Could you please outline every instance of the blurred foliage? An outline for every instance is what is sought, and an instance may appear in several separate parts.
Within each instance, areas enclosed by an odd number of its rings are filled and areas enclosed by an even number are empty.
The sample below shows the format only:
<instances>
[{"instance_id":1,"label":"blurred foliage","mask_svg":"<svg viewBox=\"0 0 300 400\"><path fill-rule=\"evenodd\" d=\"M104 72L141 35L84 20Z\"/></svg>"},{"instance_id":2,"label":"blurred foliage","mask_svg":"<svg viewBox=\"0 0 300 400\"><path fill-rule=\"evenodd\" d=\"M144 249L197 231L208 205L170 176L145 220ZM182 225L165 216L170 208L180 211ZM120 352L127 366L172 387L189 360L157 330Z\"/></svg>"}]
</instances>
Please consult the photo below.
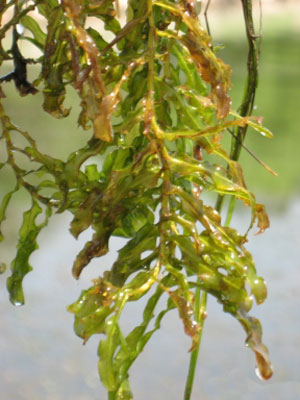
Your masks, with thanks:
<instances>
[{"instance_id":1,"label":"blurred foliage","mask_svg":"<svg viewBox=\"0 0 300 400\"><path fill-rule=\"evenodd\" d=\"M249 69L244 101L238 113L231 109L230 88L230 67L217 57L209 35L199 22L197 4L192 1L146 1L130 0L127 9L127 23L122 27L117 17L117 4L111 0L76 1L38 0L3 3L0 14L14 10L0 30L1 40L12 30L12 44L0 46L1 62L13 61L13 70L0 78L2 84L0 95L4 99L6 82L13 81L21 96L33 95L42 90L44 110L55 118L67 118L71 110L65 103L67 87L73 86L80 100L79 126L94 133L90 140L63 160L41 151L37 142L28 132L18 127L0 104L0 117L2 126L1 139L5 146L6 157L2 157L0 167L10 167L15 177L15 187L6 193L1 202L0 222L4 221L11 198L21 189L27 191L31 199L31 207L24 212L16 255L11 264L11 274L6 283L13 305L24 305L23 278L32 268L28 260L37 246L37 238L53 213L71 212L73 216L69 232L76 238L89 227L94 234L77 256L73 266L73 275L77 279L90 261L108 253L111 237L118 236L128 239L110 270L103 272L69 309L75 316L74 331L86 342L92 334L102 334L98 350L100 377L109 394L109 399L131 399L129 368L141 352L167 312L176 308L185 332L192 340L190 351L194 354L199 347L205 314L206 295L210 294L218 299L225 311L237 318L247 334L246 343L255 353L260 376L266 380L273 374L268 352L261 339L262 333L260 322L248 314L254 300L260 305L267 296L265 281L257 275L252 257L245 247L248 232L256 222L260 234L270 225L264 208L247 189L238 159L248 125L263 136L272 137L271 132L261 125L261 118L251 116L257 81L257 52L255 37L248 30L249 54ZM233 200L240 200L252 211L249 229L243 234L228 226L233 207L225 224L220 213L225 194ZM137 300L149 294L142 321L127 336L123 335L119 319L128 302ZM36 59L29 60L20 52L20 42L27 40L42 52ZM110 42L106 40L101 30L88 24L92 16L114 36ZM27 75L28 63L36 63L40 68L39 77L31 83ZM205 193L210 193L219 199L215 208L204 203ZM246 24L251 24L251 8L248 1L243 1ZM164 295L166 299L165 309L155 315L156 305ZM223 148L223 138L229 135L232 139L231 152ZM106 158L101 168L93 159L100 156ZM19 155L28 158L27 168L19 162ZM24 34L19 33L22 26L26 29ZM155 316L154 325L149 326Z\"/></svg>"},{"instance_id":2,"label":"blurred foliage","mask_svg":"<svg viewBox=\"0 0 300 400\"><path fill-rule=\"evenodd\" d=\"M297 134L297 127L300 123L297 107L297 100L300 87L300 76L299 72L300 54L297 50L300 45L299 33L292 23L292 17L286 9L287 14L273 15L263 15L263 38L261 48L259 83L256 97L254 114L265 116L263 121L274 133L274 139L266 144L262 138L249 132L246 139L246 145L254 152L278 172L278 178L274 179L271 175L263 172L258 164L244 151L241 155L240 161L243 165L248 186L268 198L269 205L285 206L291 196L299 194L300 188L299 174L295 165L291 160L296 160L298 156L299 138ZM245 70L245 59L247 52L245 41L236 31L228 27L222 34L213 30L215 40L223 47L220 53L223 59L232 66L232 87L231 94L234 106L240 103L240 94L243 89Z\"/></svg>"}]
</instances>

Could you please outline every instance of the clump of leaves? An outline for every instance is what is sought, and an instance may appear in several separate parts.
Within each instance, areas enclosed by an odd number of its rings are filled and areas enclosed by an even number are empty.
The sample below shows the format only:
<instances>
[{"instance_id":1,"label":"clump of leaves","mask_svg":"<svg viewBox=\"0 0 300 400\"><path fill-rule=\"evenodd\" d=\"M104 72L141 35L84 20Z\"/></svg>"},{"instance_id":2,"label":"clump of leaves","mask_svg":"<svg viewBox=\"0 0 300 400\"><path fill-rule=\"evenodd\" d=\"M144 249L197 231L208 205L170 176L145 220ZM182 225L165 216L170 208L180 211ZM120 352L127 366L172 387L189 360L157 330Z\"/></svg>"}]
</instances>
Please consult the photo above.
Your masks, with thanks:
<instances>
[{"instance_id":1,"label":"clump of leaves","mask_svg":"<svg viewBox=\"0 0 300 400\"><path fill-rule=\"evenodd\" d=\"M23 278L32 268L29 263L30 256L37 247L36 238L54 212L71 212L74 217L69 230L75 238L91 226L94 234L77 256L73 266L73 275L77 279L90 261L108 253L111 237L118 236L128 239L111 268L103 272L69 309L75 316L74 331L86 342L92 334L101 334L99 349L99 375L111 399L132 399L129 384L129 369L155 331L159 329L162 318L172 309L177 309L186 334L191 337L192 362L185 397L190 398L193 372L202 333L207 293L216 297L225 310L239 321L247 334L246 343L254 351L261 378L271 378L272 370L267 349L262 342L262 329L259 321L248 314L254 298L258 305L265 300L267 292L264 280L257 275L252 257L245 247L248 231L241 235L227 223L223 222L220 213L224 195L240 200L251 209L250 230L256 222L260 234L270 225L265 210L246 187L238 157L248 125L264 136L273 136L251 115L257 78L257 50L252 21L251 2L243 1L249 44L249 76L245 100L238 114L231 109L230 88L230 67L216 56L210 37L199 21L195 0L128 0L127 23L121 26L116 13L117 3L111 0L82 1L78 0L36 0L2 3L1 15L14 8L13 16L4 23L0 31L1 40L12 27L12 45L10 50L0 46L1 62L13 60L14 70L2 78L1 97L5 96L5 82L12 79L21 96L43 91L43 109L58 119L67 117L70 111L64 105L66 86L72 85L81 99L81 110L77 123L83 128L93 130L93 137L65 161L43 154L29 134L16 126L1 105L0 112L2 127L1 140L5 142L7 157L0 166L10 165L16 179L16 187L3 197L0 212L0 221L4 220L7 207L14 194L22 187L31 195L32 205L24 214L16 256L11 265L11 274L6 283L13 305L24 305ZM125 337L119 322L128 302L137 301L151 291L140 323ZM41 50L42 56L34 61L41 65L40 76L33 84L27 80L27 60L20 53L18 42L28 40ZM88 26L89 17L96 17L114 37L109 43L99 30ZM15 156L18 152L24 155L36 166L29 170L20 167ZM149 328L159 300L166 297L166 308L157 314L153 328ZM215 208L204 203L203 196L207 191L219 198ZM106 153L101 171L97 165L87 163L89 158ZM222 137L232 133L232 148L229 153L222 145ZM21 148L14 144L12 133L23 136L27 144ZM39 24L38 14L47 21L46 30ZM26 28L25 35L18 34L17 24ZM40 214L44 214L44 223L36 222Z\"/></svg>"}]
</instances>

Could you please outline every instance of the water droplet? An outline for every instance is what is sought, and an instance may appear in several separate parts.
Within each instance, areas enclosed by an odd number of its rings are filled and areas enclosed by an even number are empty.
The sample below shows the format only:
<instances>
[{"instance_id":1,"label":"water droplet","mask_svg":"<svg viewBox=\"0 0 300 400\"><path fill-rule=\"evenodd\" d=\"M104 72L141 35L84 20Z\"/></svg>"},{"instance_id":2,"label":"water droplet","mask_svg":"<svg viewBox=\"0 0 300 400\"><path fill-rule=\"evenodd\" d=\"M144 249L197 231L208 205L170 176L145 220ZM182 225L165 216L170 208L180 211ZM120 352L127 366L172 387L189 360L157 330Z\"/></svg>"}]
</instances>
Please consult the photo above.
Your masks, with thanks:
<instances>
[{"instance_id":1,"label":"water droplet","mask_svg":"<svg viewBox=\"0 0 300 400\"><path fill-rule=\"evenodd\" d=\"M23 35L24 31L24 26L21 24L17 24L16 27L17 33L21 36Z\"/></svg>"},{"instance_id":2,"label":"water droplet","mask_svg":"<svg viewBox=\"0 0 300 400\"><path fill-rule=\"evenodd\" d=\"M273 369L271 365L268 370L263 373L264 372L260 370L256 365L255 372L257 376L260 380L265 381L271 378L273 374Z\"/></svg>"},{"instance_id":3,"label":"water droplet","mask_svg":"<svg viewBox=\"0 0 300 400\"><path fill-rule=\"evenodd\" d=\"M24 305L24 303L20 301L15 301L13 302L14 306L18 307Z\"/></svg>"},{"instance_id":4,"label":"water droplet","mask_svg":"<svg viewBox=\"0 0 300 400\"><path fill-rule=\"evenodd\" d=\"M202 311L201 316L204 321L206 319L208 315L207 311Z\"/></svg>"}]
</instances>

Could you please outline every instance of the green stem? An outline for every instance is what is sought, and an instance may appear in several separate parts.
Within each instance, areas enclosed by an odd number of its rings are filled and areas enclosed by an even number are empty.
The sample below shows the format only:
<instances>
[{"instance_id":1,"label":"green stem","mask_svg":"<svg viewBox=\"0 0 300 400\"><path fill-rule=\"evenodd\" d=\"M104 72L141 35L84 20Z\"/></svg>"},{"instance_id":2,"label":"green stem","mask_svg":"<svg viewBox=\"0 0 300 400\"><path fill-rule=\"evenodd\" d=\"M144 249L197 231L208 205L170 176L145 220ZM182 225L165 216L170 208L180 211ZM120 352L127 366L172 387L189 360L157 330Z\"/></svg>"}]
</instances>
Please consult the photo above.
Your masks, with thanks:
<instances>
[{"instance_id":1,"label":"green stem","mask_svg":"<svg viewBox=\"0 0 300 400\"><path fill-rule=\"evenodd\" d=\"M188 373L186 383L184 395L184 400L190 400L191 398L195 374L198 358L200 347L201 342L204 323L204 317L206 309L207 297L207 292L203 292L201 299L201 290L197 286L195 294L195 314L197 322L201 328L200 336L199 341L195 350L191 353ZM200 283L200 279L198 278L196 283Z\"/></svg>"},{"instance_id":2,"label":"green stem","mask_svg":"<svg viewBox=\"0 0 300 400\"><path fill-rule=\"evenodd\" d=\"M201 291L198 285L195 292L195 311L196 321L201 325L201 331L199 341L197 347L191 354L188 373L186 383L184 396L184 400L190 400L192 394L192 390L199 353L201 342L204 323L204 314L206 310L207 300L207 292L203 291L201 300ZM215 208L220 214L223 204L224 196L219 196L217 200L217 204L216 204ZM196 283L200 283L200 278L198 278Z\"/></svg>"},{"instance_id":3,"label":"green stem","mask_svg":"<svg viewBox=\"0 0 300 400\"><path fill-rule=\"evenodd\" d=\"M258 68L260 52L260 40L257 44L257 39L262 38L256 35L254 27L252 7L252 0L241 0L242 4L246 30L246 34L248 42L247 76L243 98L238 111L242 117L251 115L253 109L257 86L258 84ZM247 124L243 127L238 127L235 131L235 136L239 139L232 139L231 159L237 161L239 157L248 127Z\"/></svg>"},{"instance_id":4,"label":"green stem","mask_svg":"<svg viewBox=\"0 0 300 400\"><path fill-rule=\"evenodd\" d=\"M115 396L116 392L108 392L108 400L115 400Z\"/></svg>"},{"instance_id":5,"label":"green stem","mask_svg":"<svg viewBox=\"0 0 300 400\"><path fill-rule=\"evenodd\" d=\"M259 69L258 71L260 53L261 36L255 34L254 21L253 23L252 0L241 0L242 4L245 23L248 46L247 74L244 92L241 104L238 110L240 116L244 117L252 114L258 81ZM234 131L231 145L230 158L236 162L239 158L248 127L247 124L243 127L237 127ZM222 205L224 196L220 194L217 200L217 205Z\"/></svg>"},{"instance_id":6,"label":"green stem","mask_svg":"<svg viewBox=\"0 0 300 400\"><path fill-rule=\"evenodd\" d=\"M235 207L236 202L236 198L235 196L231 196L230 199L228 208L227 215L225 222L225 227L228 227L230 224L233 214Z\"/></svg>"}]
</instances>

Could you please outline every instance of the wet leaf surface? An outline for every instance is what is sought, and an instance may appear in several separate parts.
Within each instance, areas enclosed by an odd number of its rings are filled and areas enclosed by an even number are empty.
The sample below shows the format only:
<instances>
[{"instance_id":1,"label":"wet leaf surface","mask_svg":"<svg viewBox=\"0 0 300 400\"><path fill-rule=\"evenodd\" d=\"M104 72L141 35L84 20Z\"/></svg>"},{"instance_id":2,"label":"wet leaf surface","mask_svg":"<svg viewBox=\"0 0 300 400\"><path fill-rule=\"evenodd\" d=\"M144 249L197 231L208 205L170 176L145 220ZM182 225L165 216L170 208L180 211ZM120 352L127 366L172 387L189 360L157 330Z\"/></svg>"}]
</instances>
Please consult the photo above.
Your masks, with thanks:
<instances>
[{"instance_id":1,"label":"wet leaf surface","mask_svg":"<svg viewBox=\"0 0 300 400\"><path fill-rule=\"evenodd\" d=\"M273 373L267 349L263 343L261 325L257 319L249 315L254 300L261 305L267 297L266 282L257 273L252 257L245 247L248 233L256 221L260 234L269 227L269 220L264 207L247 188L241 164L224 143L223 137L229 134L235 147L240 144L234 132L245 132L248 126L269 138L273 136L261 123L261 119L246 113L240 115L231 109L230 88L230 68L216 55L212 40L198 19L195 1L161 1L147 2L130 0L127 12L127 22L122 26L117 18L117 3L111 0L46 2L41 0L35 8L47 21L46 30L29 12L31 8L22 3L12 19L1 29L2 33L17 23L23 24L33 37L21 37L17 40L27 40L42 52L42 56L34 61L41 68L37 82L43 91L43 109L55 118L66 118L71 111L64 106L65 93L72 87L80 102L78 125L91 133L86 144L62 160L42 152L30 134L18 128L0 105L0 115L5 155L0 165L9 167L16 178L16 187L3 197L0 208L0 222L4 221L12 197L19 188L25 190L31 198L32 206L23 216L16 256L10 265L12 273L7 282L11 302L16 305L24 304L23 278L32 268L28 260L37 246L38 235L53 212L73 214L70 231L76 240L81 233L89 229L93 232L75 259L72 271L76 280L93 259L107 255L115 235L126 239L113 263L107 267L68 309L75 316L74 332L86 342L93 334L100 334L98 371L111 399L133 399L128 379L130 368L168 312L176 308L184 330L191 340L191 352L197 349L203 327L204 312L199 310L198 294L214 296L224 309L240 322L247 335L246 344L254 351L260 376L267 380ZM219 205L213 207L205 202L207 192L221 198L226 195L243 202L251 211L248 231L242 235L224 222ZM121 317L128 302L138 301L148 294L141 323L125 335L122 330ZM90 17L99 22L111 33L112 39L89 25ZM3 45L1 62L8 61L13 50ZM167 303L163 311L156 313L156 307L162 297ZM29 160L30 169L19 162L19 155ZM12 78L1 77L2 86ZM22 147L15 137L22 137ZM24 68L28 61L21 56Z\"/></svg>"}]
</instances>

